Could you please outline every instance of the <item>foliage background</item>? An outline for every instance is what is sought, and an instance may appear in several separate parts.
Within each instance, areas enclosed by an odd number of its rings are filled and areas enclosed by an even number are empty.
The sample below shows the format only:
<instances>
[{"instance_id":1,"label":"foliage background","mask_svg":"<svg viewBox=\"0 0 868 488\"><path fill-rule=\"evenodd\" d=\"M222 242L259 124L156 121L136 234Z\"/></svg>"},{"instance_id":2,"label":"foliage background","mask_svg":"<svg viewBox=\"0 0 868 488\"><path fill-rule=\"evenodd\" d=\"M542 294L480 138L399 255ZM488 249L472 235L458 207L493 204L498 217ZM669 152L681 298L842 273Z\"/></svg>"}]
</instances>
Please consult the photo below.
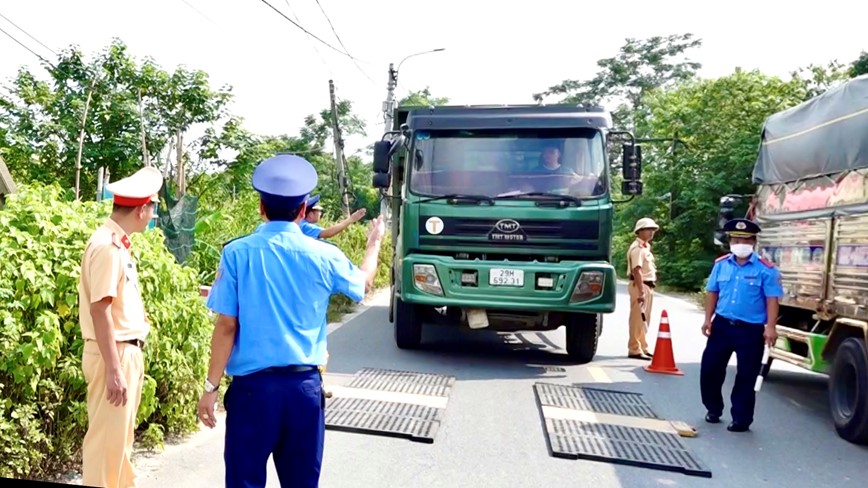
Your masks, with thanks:
<instances>
[{"instance_id":1,"label":"foliage background","mask_svg":"<svg viewBox=\"0 0 868 488\"><path fill-rule=\"evenodd\" d=\"M344 135L367 133L351 102L339 100L334 115L329 108L305 118L294 135L259 135L245 130L243 118L231 113L232 87L211 87L207 73L182 66L167 72L152 59L135 60L122 40L115 40L101 52L88 56L72 45L40 73L23 68L0 88L0 154L20 188L0 210L0 423L0 476L41 478L76 465L86 423L77 296L79 261L86 239L108 214L108 206L94 202L101 167L115 180L135 172L147 159L164 173L173 193L198 196L194 252L180 265L166 249L160 229L133 237L133 243L153 329L147 348L147 376L139 418L139 440L158 446L166 435L187 433L196 428L195 407L206 366L212 325L197 288L213 281L222 243L252 231L259 222L258 199L250 186L253 169L260 161L277 153L298 153L312 162L320 177L317 190L325 209L325 226L342 218L331 120L335 117ZM690 291L700 289L716 252L712 239L718 199L723 193L751 193L750 175L763 121L770 114L793 105L868 70L868 52L846 66L838 62L798 69L787 80L742 70L714 80L697 77L701 64L689 57L703 42L689 33L627 40L617 54L598 61L599 73L587 80L568 79L532 96L534 100L604 105L612 110L617 125L647 139L676 138L686 143L670 154L667 143L645 144L644 195L616 208L615 265L621 274L635 219L650 215L662 225L656 244L663 285ZM371 186L370 152L346 156L351 209L366 208L369 219L379 213L380 195ZM332 239L357 264L365 249L365 226L356 224ZM400 105L444 105L450 99L434 96L427 87L400 100ZM376 286L388 286L392 248L387 240L382 247ZM79 132L83 134L80 181L82 202L73 198ZM335 297L330 306L330 320L349 309L346 299Z\"/></svg>"}]
</instances>

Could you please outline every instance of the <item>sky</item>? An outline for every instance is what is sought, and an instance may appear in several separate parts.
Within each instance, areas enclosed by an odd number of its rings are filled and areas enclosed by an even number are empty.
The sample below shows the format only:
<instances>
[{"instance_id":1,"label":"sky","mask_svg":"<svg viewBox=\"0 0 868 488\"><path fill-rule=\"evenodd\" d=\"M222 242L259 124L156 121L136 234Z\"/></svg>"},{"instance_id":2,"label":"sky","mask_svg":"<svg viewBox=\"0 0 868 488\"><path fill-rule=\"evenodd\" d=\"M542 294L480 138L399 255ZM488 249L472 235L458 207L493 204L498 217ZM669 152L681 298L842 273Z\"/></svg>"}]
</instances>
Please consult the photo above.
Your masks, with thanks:
<instances>
[{"instance_id":1,"label":"sky","mask_svg":"<svg viewBox=\"0 0 868 488\"><path fill-rule=\"evenodd\" d=\"M234 96L231 112L244 118L247 129L260 134L296 134L306 115L317 113L329 105L328 79L334 79L338 98L353 101L355 111L368 123L368 136L346 138L349 154L380 138L383 130L382 103L386 96L387 67L413 54L439 48L445 51L411 57L402 64L398 78L397 98L427 86L435 96L446 96L455 104L532 104L532 95L566 79L586 79L597 73L596 60L616 55L626 39L691 32L704 43L690 58L703 64L703 77L724 76L739 67L786 77L795 68L837 60L850 64L868 44L864 31L868 2L826 0L805 9L779 0L732 0L725 2L677 0L594 2L575 0L540 0L512 3L490 0L318 0L266 0L335 50L318 42L259 0L0 0L0 13L56 52L74 43L87 54L103 50L115 36L125 42L134 58L152 57L167 71L179 65L208 72L213 86L232 85ZM38 58L0 32L0 82L6 83L23 64L40 71ZM0 17L0 27L49 60L56 59L53 53ZM348 52L355 60L336 51Z\"/></svg>"}]
</instances>

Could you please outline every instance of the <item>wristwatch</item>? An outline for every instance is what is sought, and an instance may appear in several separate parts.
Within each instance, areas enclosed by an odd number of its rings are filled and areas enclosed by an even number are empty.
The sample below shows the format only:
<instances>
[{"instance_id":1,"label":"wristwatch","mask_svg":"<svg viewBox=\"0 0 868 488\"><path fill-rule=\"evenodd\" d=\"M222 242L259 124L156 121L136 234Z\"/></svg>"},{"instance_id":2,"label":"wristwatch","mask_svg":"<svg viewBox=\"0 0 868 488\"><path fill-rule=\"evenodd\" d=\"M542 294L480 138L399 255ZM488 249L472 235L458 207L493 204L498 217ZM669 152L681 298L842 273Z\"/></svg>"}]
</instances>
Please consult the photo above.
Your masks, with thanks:
<instances>
[{"instance_id":1,"label":"wristwatch","mask_svg":"<svg viewBox=\"0 0 868 488\"><path fill-rule=\"evenodd\" d=\"M208 393L212 393L218 390L218 386L216 386L209 381L211 380L206 379L205 382L205 392Z\"/></svg>"}]
</instances>

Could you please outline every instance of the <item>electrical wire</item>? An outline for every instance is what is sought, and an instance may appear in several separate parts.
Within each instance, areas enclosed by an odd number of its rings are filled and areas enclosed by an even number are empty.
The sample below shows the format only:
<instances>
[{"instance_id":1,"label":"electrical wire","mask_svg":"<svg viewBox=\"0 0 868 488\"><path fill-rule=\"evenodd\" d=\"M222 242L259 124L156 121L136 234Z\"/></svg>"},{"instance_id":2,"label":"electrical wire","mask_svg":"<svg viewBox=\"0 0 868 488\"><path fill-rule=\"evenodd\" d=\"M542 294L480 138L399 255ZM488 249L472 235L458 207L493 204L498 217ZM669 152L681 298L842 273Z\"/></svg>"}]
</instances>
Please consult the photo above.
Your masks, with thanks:
<instances>
[{"instance_id":1,"label":"electrical wire","mask_svg":"<svg viewBox=\"0 0 868 488\"><path fill-rule=\"evenodd\" d=\"M20 41L12 35L5 30L0 27L0 31L18 44L25 49L37 57L42 61L52 67L56 69L54 65L47 60L42 56Z\"/></svg>"},{"instance_id":2,"label":"electrical wire","mask_svg":"<svg viewBox=\"0 0 868 488\"><path fill-rule=\"evenodd\" d=\"M19 30L46 49L51 52L55 55L57 55L57 53L45 44L25 30L16 24L10 19L1 13L0 12L0 16L4 19Z\"/></svg>"},{"instance_id":3,"label":"electrical wire","mask_svg":"<svg viewBox=\"0 0 868 488\"><path fill-rule=\"evenodd\" d=\"M342 51L329 43L325 41L313 34L303 27L298 23L289 18L288 16L268 2L267 0L260 0L265 4L286 20L301 30L306 33L314 39L340 54L348 57L355 60L356 58L344 51Z\"/></svg>"},{"instance_id":4,"label":"electrical wire","mask_svg":"<svg viewBox=\"0 0 868 488\"><path fill-rule=\"evenodd\" d=\"M343 49L348 52L350 52L341 39L333 25L332 21L324 9L320 1L321 0L315 0L320 10L326 19L334 35ZM371 77L361 67L355 59L356 58L351 58L354 64L359 70L371 83L375 83Z\"/></svg>"},{"instance_id":5,"label":"electrical wire","mask_svg":"<svg viewBox=\"0 0 868 488\"><path fill-rule=\"evenodd\" d=\"M180 0L186 5L208 21L216 26L218 25L211 19L206 15L186 0Z\"/></svg>"},{"instance_id":6,"label":"electrical wire","mask_svg":"<svg viewBox=\"0 0 868 488\"><path fill-rule=\"evenodd\" d=\"M311 45L323 64L329 72L331 76L331 79L335 77L333 72L331 68L325 60L325 59L317 48L315 42L314 44L311 37L308 33L306 36ZM300 19L294 10L290 5L289 0L285 0L285 2L290 11L297 22L300 23Z\"/></svg>"}]
</instances>

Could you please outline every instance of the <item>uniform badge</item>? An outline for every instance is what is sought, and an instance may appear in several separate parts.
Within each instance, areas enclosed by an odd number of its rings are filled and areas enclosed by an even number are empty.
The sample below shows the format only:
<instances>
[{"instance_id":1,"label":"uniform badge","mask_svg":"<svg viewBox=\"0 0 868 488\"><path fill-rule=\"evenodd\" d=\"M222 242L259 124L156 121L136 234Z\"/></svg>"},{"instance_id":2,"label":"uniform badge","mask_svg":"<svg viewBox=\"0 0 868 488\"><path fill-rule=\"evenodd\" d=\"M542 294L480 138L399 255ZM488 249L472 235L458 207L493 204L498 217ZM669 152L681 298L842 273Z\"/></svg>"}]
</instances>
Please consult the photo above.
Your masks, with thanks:
<instances>
[{"instance_id":1,"label":"uniform badge","mask_svg":"<svg viewBox=\"0 0 868 488\"><path fill-rule=\"evenodd\" d=\"M746 224L743 222L737 222L735 227L739 230L743 230L746 229Z\"/></svg>"}]
</instances>

